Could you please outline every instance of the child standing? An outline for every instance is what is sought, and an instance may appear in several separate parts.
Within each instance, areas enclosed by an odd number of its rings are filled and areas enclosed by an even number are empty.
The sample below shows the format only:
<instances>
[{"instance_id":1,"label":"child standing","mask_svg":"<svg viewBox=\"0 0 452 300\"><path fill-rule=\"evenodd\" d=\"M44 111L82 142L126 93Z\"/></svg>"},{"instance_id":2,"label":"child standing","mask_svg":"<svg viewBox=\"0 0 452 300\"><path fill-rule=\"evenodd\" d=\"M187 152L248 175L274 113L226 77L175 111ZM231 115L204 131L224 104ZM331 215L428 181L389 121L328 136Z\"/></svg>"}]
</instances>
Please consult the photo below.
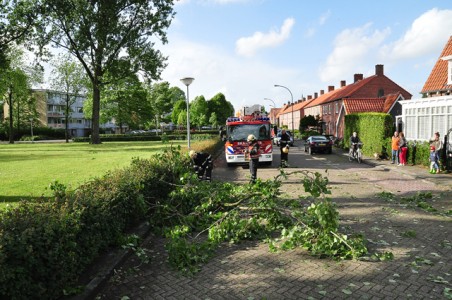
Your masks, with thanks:
<instances>
[{"instance_id":1,"label":"child standing","mask_svg":"<svg viewBox=\"0 0 452 300\"><path fill-rule=\"evenodd\" d=\"M429 173L434 174L439 173L438 161L438 157L436 153L436 150L434 146L431 146L430 149L430 154L429 158L430 164L430 169Z\"/></svg>"}]
</instances>

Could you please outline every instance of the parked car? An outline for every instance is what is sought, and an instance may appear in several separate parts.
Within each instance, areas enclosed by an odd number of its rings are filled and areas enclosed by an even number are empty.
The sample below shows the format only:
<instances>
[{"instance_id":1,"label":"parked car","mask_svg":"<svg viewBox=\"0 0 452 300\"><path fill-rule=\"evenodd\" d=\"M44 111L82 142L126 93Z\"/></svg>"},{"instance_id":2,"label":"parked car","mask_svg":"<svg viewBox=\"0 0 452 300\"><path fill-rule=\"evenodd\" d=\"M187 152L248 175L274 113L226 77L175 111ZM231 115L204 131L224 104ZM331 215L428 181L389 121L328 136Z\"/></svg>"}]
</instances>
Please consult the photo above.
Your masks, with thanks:
<instances>
[{"instance_id":1,"label":"parked car","mask_svg":"<svg viewBox=\"0 0 452 300\"><path fill-rule=\"evenodd\" d=\"M163 131L160 129L152 129L147 132L154 133L160 133Z\"/></svg>"},{"instance_id":2,"label":"parked car","mask_svg":"<svg viewBox=\"0 0 452 300\"><path fill-rule=\"evenodd\" d=\"M143 130L131 130L133 131L129 131L124 134L142 134L147 132Z\"/></svg>"},{"instance_id":3,"label":"parked car","mask_svg":"<svg viewBox=\"0 0 452 300\"><path fill-rule=\"evenodd\" d=\"M281 144L279 143L281 138L281 131L278 131L277 135L275 136L273 140L273 144L277 145L278 146ZM293 146L294 144L294 140L291 132L290 131L286 131L286 132L289 136L290 137L289 146Z\"/></svg>"},{"instance_id":4,"label":"parked car","mask_svg":"<svg viewBox=\"0 0 452 300\"><path fill-rule=\"evenodd\" d=\"M332 152L333 141L330 139L324 136L319 135L317 136L312 136L308 137L305 143L305 152L307 152L312 155L313 153L317 152L322 152L326 153L331 154Z\"/></svg>"}]
</instances>

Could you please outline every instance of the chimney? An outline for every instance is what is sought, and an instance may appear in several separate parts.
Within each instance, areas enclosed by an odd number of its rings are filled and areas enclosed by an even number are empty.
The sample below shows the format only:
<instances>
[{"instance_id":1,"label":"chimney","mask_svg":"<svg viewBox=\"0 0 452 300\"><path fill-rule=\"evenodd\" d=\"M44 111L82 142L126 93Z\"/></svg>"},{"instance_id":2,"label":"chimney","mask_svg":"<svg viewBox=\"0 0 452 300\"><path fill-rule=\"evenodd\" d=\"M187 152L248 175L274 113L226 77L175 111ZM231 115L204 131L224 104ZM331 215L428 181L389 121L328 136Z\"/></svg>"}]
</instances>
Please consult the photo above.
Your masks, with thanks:
<instances>
[{"instance_id":1,"label":"chimney","mask_svg":"<svg viewBox=\"0 0 452 300\"><path fill-rule=\"evenodd\" d=\"M334 91L334 86L328 86L328 92Z\"/></svg>"},{"instance_id":2,"label":"chimney","mask_svg":"<svg viewBox=\"0 0 452 300\"><path fill-rule=\"evenodd\" d=\"M320 95L323 95L324 94L324 90L320 90Z\"/></svg>"},{"instance_id":3,"label":"chimney","mask_svg":"<svg viewBox=\"0 0 452 300\"><path fill-rule=\"evenodd\" d=\"M312 95L308 95L307 100L311 100L312 99Z\"/></svg>"},{"instance_id":4,"label":"chimney","mask_svg":"<svg viewBox=\"0 0 452 300\"><path fill-rule=\"evenodd\" d=\"M343 87L347 86L346 85L346 81L345 80L341 80L340 82L340 86Z\"/></svg>"},{"instance_id":5,"label":"chimney","mask_svg":"<svg viewBox=\"0 0 452 300\"><path fill-rule=\"evenodd\" d=\"M314 94L314 99L318 98L318 93L316 91Z\"/></svg>"},{"instance_id":6,"label":"chimney","mask_svg":"<svg viewBox=\"0 0 452 300\"><path fill-rule=\"evenodd\" d=\"M355 83L360 80L363 80L363 74L354 74L354 83Z\"/></svg>"},{"instance_id":7,"label":"chimney","mask_svg":"<svg viewBox=\"0 0 452 300\"><path fill-rule=\"evenodd\" d=\"M384 65L376 65L375 68L375 74L378 76L383 76L384 74Z\"/></svg>"}]
</instances>

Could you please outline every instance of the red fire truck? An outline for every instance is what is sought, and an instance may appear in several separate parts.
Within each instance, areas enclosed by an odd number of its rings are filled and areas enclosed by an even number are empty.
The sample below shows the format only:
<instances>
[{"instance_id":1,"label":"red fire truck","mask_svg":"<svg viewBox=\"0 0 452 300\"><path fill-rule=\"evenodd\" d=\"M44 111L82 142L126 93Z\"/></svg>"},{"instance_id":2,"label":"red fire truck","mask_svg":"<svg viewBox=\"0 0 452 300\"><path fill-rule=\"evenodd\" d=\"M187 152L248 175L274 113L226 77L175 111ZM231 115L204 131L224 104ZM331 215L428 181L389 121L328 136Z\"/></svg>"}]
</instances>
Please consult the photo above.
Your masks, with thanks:
<instances>
[{"instance_id":1,"label":"red fire truck","mask_svg":"<svg viewBox=\"0 0 452 300\"><path fill-rule=\"evenodd\" d=\"M258 141L261 153L259 160L261 163L268 164L272 164L273 152L271 136L271 126L270 119L265 115L254 113L253 114L236 117L229 117L226 122L225 152L226 160L229 167L238 164L243 164L247 163L245 156L245 150L248 146L247 139L248 135L253 134Z\"/></svg>"}]
</instances>

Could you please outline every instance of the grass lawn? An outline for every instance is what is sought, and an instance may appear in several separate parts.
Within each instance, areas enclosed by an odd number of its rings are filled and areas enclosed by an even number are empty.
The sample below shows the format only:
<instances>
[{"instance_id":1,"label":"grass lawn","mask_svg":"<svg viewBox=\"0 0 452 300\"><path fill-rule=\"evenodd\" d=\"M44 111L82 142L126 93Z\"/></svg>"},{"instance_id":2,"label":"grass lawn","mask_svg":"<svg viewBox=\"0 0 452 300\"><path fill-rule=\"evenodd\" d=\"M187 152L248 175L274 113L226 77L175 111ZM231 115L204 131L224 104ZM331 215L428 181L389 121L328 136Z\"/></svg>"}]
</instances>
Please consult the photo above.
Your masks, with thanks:
<instances>
[{"instance_id":1,"label":"grass lawn","mask_svg":"<svg viewBox=\"0 0 452 300\"><path fill-rule=\"evenodd\" d=\"M65 185L70 189L74 189L81 184L93 178L103 176L107 171L128 166L134 157L147 158L159 151L171 146L171 143L163 144L159 142L106 142L97 146L85 143L45 143L23 144L0 144L0 210L8 202L16 202L22 199L28 199L43 196L50 196L52 191L48 187L50 183L56 180ZM186 149L186 141L172 141L173 146L181 146Z\"/></svg>"}]
</instances>

